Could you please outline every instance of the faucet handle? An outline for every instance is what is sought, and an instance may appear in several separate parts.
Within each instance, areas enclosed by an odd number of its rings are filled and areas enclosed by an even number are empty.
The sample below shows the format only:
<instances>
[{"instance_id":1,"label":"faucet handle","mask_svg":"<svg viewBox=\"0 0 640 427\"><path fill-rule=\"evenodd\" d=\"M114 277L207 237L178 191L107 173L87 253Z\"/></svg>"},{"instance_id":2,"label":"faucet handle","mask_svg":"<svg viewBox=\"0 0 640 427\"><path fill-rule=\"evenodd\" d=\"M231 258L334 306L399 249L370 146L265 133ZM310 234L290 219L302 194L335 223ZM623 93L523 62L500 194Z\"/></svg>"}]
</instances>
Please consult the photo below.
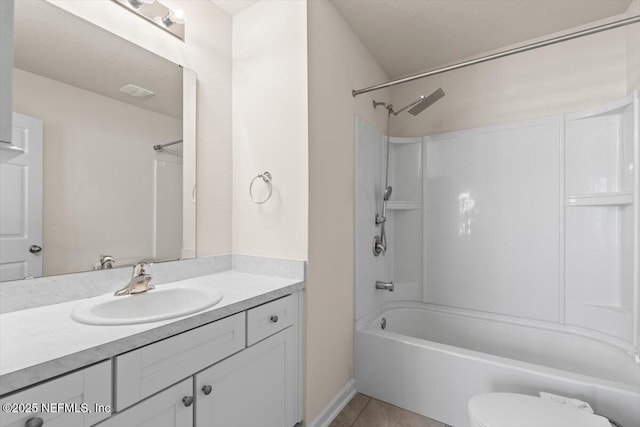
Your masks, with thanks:
<instances>
[{"instance_id":1,"label":"faucet handle","mask_svg":"<svg viewBox=\"0 0 640 427\"><path fill-rule=\"evenodd\" d=\"M147 264L143 262L134 265L133 268L132 276L134 277L144 275L146 274L145 268L147 267Z\"/></svg>"}]
</instances>

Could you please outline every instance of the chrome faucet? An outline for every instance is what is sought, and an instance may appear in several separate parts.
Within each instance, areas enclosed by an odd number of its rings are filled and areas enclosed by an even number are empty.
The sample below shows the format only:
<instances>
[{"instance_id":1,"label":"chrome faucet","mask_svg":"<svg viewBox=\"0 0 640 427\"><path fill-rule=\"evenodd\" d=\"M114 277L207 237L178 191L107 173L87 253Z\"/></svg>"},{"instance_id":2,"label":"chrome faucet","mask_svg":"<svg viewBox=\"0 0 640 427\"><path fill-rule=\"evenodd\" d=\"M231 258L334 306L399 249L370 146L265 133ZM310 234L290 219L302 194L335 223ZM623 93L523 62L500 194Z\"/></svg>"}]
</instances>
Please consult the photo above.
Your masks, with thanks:
<instances>
[{"instance_id":1,"label":"chrome faucet","mask_svg":"<svg viewBox=\"0 0 640 427\"><path fill-rule=\"evenodd\" d=\"M116 262L114 257L109 255L100 255L100 268L103 269L110 269L114 267L115 262Z\"/></svg>"},{"instance_id":2,"label":"chrome faucet","mask_svg":"<svg viewBox=\"0 0 640 427\"><path fill-rule=\"evenodd\" d=\"M154 288L154 286L149 284L153 276L146 274L145 269L147 265L146 263L137 263L133 268L132 275L130 281L126 286L119 290L114 293L114 296L120 296L124 295L135 294L145 292Z\"/></svg>"},{"instance_id":3,"label":"chrome faucet","mask_svg":"<svg viewBox=\"0 0 640 427\"><path fill-rule=\"evenodd\" d=\"M393 281L387 282L380 281L376 281L375 288L381 290L385 290L391 292L395 291L394 290L394 285Z\"/></svg>"}]
</instances>

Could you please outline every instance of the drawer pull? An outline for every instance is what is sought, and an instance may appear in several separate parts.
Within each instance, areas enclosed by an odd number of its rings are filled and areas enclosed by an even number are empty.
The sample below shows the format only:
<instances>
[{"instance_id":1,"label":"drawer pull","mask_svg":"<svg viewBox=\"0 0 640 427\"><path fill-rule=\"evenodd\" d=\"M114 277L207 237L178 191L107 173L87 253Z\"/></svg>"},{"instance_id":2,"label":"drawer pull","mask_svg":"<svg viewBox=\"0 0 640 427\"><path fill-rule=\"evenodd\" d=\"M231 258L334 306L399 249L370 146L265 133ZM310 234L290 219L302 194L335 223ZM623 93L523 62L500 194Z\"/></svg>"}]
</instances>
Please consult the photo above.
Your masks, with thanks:
<instances>
[{"instance_id":1,"label":"drawer pull","mask_svg":"<svg viewBox=\"0 0 640 427\"><path fill-rule=\"evenodd\" d=\"M212 386L210 385L203 385L201 389L205 395L209 395L210 394L212 390Z\"/></svg>"},{"instance_id":2,"label":"drawer pull","mask_svg":"<svg viewBox=\"0 0 640 427\"><path fill-rule=\"evenodd\" d=\"M44 422L42 418L38 417L33 417L26 420L25 425L25 427L40 427L44 425Z\"/></svg>"},{"instance_id":3,"label":"drawer pull","mask_svg":"<svg viewBox=\"0 0 640 427\"><path fill-rule=\"evenodd\" d=\"M185 407L188 407L192 405L194 400L193 396L187 396L183 397L182 401Z\"/></svg>"},{"instance_id":4,"label":"drawer pull","mask_svg":"<svg viewBox=\"0 0 640 427\"><path fill-rule=\"evenodd\" d=\"M280 318L276 315L273 315L270 317L270 321L274 323L277 323L279 319Z\"/></svg>"}]
</instances>

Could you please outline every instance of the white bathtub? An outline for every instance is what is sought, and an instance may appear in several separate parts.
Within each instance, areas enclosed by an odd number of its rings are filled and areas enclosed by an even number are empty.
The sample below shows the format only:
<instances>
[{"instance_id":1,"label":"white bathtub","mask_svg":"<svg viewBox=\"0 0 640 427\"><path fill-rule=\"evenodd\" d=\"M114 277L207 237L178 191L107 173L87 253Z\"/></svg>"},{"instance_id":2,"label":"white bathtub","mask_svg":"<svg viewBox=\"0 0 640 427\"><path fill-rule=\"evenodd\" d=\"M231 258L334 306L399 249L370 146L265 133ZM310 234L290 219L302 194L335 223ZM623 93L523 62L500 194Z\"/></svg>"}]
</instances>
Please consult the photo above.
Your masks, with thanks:
<instances>
[{"instance_id":1,"label":"white bathtub","mask_svg":"<svg viewBox=\"0 0 640 427\"><path fill-rule=\"evenodd\" d=\"M468 399L476 394L491 391L514 392L537 395L540 390L575 397L590 403L596 413L608 416L626 427L640 427L640 367L629 353L618 347L584 336L543 326L519 325L435 308L419 304L394 305L388 307L376 316L365 321L356 331L355 368L356 388L363 393L456 427L469 427L466 407ZM386 319L386 330L381 329L382 318Z\"/></svg>"}]
</instances>

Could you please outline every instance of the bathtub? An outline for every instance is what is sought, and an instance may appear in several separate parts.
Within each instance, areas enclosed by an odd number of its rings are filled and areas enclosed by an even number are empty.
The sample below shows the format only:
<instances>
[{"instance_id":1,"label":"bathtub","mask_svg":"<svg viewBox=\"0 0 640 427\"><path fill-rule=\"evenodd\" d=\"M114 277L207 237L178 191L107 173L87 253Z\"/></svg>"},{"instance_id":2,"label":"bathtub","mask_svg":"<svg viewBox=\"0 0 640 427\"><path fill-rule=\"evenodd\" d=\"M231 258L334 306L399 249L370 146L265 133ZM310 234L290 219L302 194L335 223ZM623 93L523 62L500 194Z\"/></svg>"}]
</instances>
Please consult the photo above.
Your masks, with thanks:
<instances>
[{"instance_id":1,"label":"bathtub","mask_svg":"<svg viewBox=\"0 0 640 427\"><path fill-rule=\"evenodd\" d=\"M626 427L640 427L640 368L632 354L617 346L551 325L537 324L518 324L485 316L453 311L429 305L397 303L383 307L380 312L358 323L355 334L355 377L357 391L456 427L468 427L467 402L474 394L493 391L521 393L535 395L542 391L573 397L589 402L596 413L610 417ZM382 329L383 318L387 326Z\"/></svg>"}]
</instances>

